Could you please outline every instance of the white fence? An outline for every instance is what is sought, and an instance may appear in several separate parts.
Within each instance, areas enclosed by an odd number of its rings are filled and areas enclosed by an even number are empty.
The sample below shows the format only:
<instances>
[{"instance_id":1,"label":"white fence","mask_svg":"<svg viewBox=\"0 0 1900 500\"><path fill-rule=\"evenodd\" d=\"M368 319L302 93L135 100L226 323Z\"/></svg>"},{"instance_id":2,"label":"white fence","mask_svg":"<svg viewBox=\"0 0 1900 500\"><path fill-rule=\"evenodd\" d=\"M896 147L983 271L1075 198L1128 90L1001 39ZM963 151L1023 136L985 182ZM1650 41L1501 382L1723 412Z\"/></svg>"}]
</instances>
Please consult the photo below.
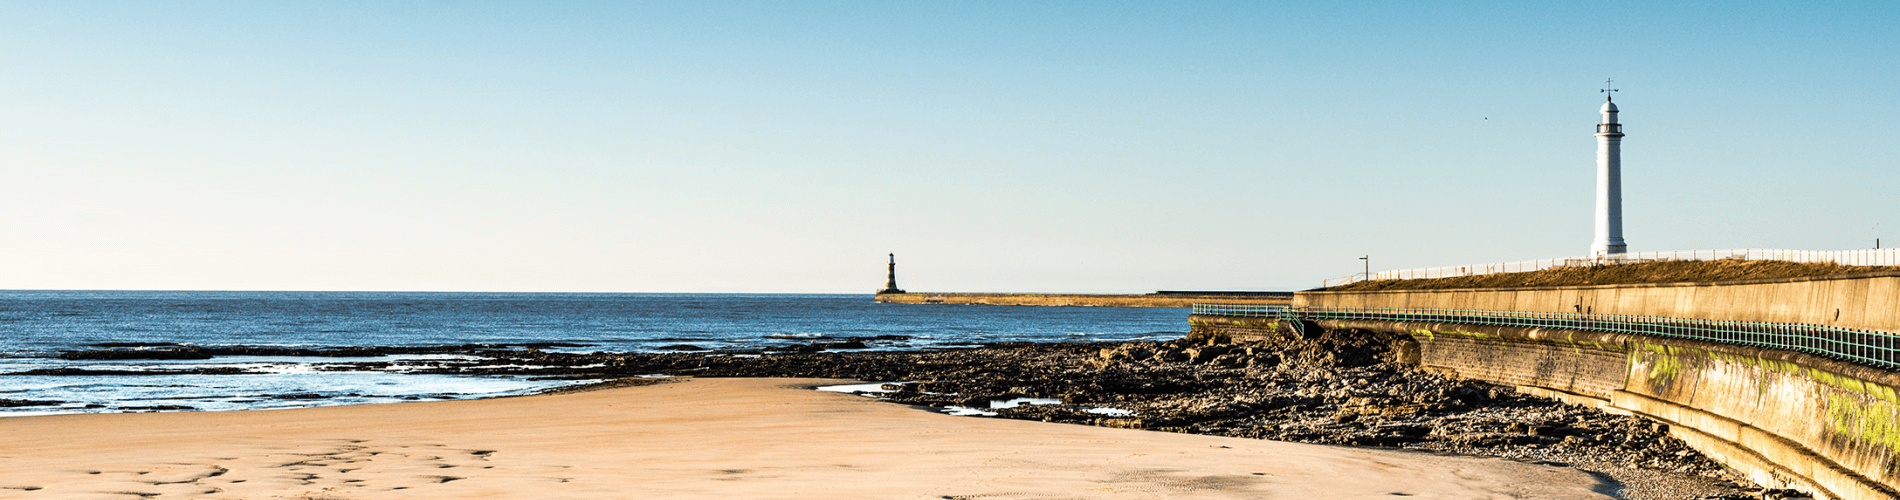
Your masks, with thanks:
<instances>
[{"instance_id":1,"label":"white fence","mask_svg":"<svg viewBox=\"0 0 1900 500\"><path fill-rule=\"evenodd\" d=\"M1900 248L1832 251L1753 249L1733 249L1626 253L1592 257L1577 257L1427 268L1379 271L1370 275L1360 274L1325 280L1324 287L1332 287L1367 280L1444 278L1502 273L1524 272L1555 268L1645 262L1727 260L1776 260L1807 263L1831 262L1843 265L1866 266L1900 266Z\"/></svg>"}]
</instances>

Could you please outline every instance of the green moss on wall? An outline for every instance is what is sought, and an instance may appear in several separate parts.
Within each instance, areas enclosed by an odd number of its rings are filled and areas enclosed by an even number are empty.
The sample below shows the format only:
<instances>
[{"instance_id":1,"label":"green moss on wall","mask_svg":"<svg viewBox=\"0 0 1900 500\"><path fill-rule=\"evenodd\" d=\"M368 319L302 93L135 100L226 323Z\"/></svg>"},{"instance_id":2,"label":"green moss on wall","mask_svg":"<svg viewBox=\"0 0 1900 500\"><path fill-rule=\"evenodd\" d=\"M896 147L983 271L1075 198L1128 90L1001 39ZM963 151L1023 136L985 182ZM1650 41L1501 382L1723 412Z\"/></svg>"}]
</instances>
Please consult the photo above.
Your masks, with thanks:
<instances>
[{"instance_id":1,"label":"green moss on wall","mask_svg":"<svg viewBox=\"0 0 1900 500\"><path fill-rule=\"evenodd\" d=\"M1649 353L1649 381L1667 383L1678 377L1688 357L1702 357L1713 361L1757 369L1759 373L1776 372L1801 378L1840 391L1827 394L1827 430L1834 435L1850 440L1880 445L1890 453L1900 455L1900 418L1896 418L1900 400L1895 400L1895 388L1785 361L1736 354L1716 352L1699 349L1642 343L1642 350L1632 352L1633 357L1641 353ZM1770 382L1762 379L1758 384L1758 398L1766 398Z\"/></svg>"},{"instance_id":2,"label":"green moss on wall","mask_svg":"<svg viewBox=\"0 0 1900 500\"><path fill-rule=\"evenodd\" d=\"M1582 347L1587 346L1602 350L1621 351L1626 349L1624 345L1604 343L1587 340L1579 340L1575 338L1578 332L1569 332L1564 339L1559 342L1571 345L1576 352L1581 352Z\"/></svg>"},{"instance_id":3,"label":"green moss on wall","mask_svg":"<svg viewBox=\"0 0 1900 500\"><path fill-rule=\"evenodd\" d=\"M1869 406L1864 399L1845 394L1829 394L1828 399L1828 421L1829 431L1842 437L1883 446L1890 452L1900 456L1900 419L1896 419L1896 406L1883 401Z\"/></svg>"},{"instance_id":4,"label":"green moss on wall","mask_svg":"<svg viewBox=\"0 0 1900 500\"><path fill-rule=\"evenodd\" d=\"M1445 335L1461 336L1479 340L1496 341L1502 342L1508 340L1502 335L1475 332L1447 331L1435 331L1436 334Z\"/></svg>"},{"instance_id":5,"label":"green moss on wall","mask_svg":"<svg viewBox=\"0 0 1900 500\"><path fill-rule=\"evenodd\" d=\"M1507 340L1505 336L1500 335L1472 332L1432 330L1426 329L1414 329L1409 331L1413 336L1421 338L1428 342L1434 342L1439 335L1467 338L1478 340L1501 341Z\"/></svg>"},{"instance_id":6,"label":"green moss on wall","mask_svg":"<svg viewBox=\"0 0 1900 500\"><path fill-rule=\"evenodd\" d=\"M1837 374L1816 368L1804 367L1792 362L1735 354L1695 350L1689 349L1697 354L1722 362L1751 367L1805 378L1836 388L1873 397L1891 403L1900 404L1900 395L1894 387Z\"/></svg>"},{"instance_id":7,"label":"green moss on wall","mask_svg":"<svg viewBox=\"0 0 1900 500\"><path fill-rule=\"evenodd\" d=\"M1643 351L1650 352L1648 379L1653 382L1661 382L1666 383L1679 377L1683 364L1675 348L1670 346L1642 343ZM1693 349L1683 349L1690 351L1698 351Z\"/></svg>"}]
</instances>

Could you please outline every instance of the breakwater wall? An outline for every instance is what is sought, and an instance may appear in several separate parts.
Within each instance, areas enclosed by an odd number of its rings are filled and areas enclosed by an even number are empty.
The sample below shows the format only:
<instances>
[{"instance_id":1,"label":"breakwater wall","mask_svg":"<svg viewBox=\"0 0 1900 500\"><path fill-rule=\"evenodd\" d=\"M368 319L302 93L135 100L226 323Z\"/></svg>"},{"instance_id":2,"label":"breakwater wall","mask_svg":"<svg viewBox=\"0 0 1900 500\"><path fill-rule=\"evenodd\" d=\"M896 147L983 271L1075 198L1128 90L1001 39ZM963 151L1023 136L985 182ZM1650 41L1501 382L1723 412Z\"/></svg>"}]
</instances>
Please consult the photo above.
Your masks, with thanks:
<instances>
[{"instance_id":1,"label":"breakwater wall","mask_svg":"<svg viewBox=\"0 0 1900 500\"><path fill-rule=\"evenodd\" d=\"M1763 485L1808 491L1822 498L1865 500L1900 498L1900 373L1796 352L1692 340L1555 328L1496 326L1443 322L1331 319L1309 321L1196 314L1190 318L1194 337L1268 340L1324 330L1352 330L1400 333L1412 339L1403 358L1424 368L1464 377L1519 387L1523 391L1613 411L1640 415L1669 424L1674 436ZM1573 312L1579 297L1598 314L1638 314L1732 321L1768 321L1795 318L1892 332L1896 288L1900 274L1878 276L1645 286L1554 287L1531 289L1359 292L1299 292L1295 305L1555 312Z\"/></svg>"},{"instance_id":2,"label":"breakwater wall","mask_svg":"<svg viewBox=\"0 0 1900 500\"><path fill-rule=\"evenodd\" d=\"M875 295L875 302L903 304L963 304L1041 306L1157 307L1187 308L1196 303L1216 302L1237 304L1286 305L1292 301L1292 294L1272 295L1232 295L1164 293L1148 294L1041 294L1019 293L895 293Z\"/></svg>"}]
</instances>

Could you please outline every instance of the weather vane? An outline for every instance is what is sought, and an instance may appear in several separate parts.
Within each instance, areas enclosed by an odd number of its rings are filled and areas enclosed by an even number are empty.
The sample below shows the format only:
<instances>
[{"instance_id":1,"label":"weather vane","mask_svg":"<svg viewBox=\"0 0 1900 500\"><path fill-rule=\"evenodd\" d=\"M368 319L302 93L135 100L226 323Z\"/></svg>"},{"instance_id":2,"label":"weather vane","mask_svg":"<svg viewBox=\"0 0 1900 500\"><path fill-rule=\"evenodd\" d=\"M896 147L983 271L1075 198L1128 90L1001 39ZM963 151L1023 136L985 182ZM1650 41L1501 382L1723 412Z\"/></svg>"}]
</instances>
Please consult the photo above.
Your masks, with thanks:
<instances>
[{"instance_id":1,"label":"weather vane","mask_svg":"<svg viewBox=\"0 0 1900 500\"><path fill-rule=\"evenodd\" d=\"M1606 94L1606 99L1610 98L1610 93L1619 91L1618 89L1610 88L1612 83L1614 79L1606 78L1605 85L1603 89L1599 91Z\"/></svg>"}]
</instances>

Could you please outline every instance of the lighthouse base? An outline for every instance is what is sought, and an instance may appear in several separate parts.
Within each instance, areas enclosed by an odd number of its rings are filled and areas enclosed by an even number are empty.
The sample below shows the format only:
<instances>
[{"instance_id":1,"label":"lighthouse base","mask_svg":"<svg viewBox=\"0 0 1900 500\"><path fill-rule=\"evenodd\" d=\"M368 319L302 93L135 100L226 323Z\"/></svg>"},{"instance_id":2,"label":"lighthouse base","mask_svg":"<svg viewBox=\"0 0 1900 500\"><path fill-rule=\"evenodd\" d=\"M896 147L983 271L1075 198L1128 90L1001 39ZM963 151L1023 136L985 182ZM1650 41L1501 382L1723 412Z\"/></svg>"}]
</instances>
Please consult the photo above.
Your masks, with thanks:
<instances>
[{"instance_id":1,"label":"lighthouse base","mask_svg":"<svg viewBox=\"0 0 1900 500\"><path fill-rule=\"evenodd\" d=\"M1606 256L1623 254L1627 253L1627 245L1619 242L1608 244L1599 244L1593 245L1591 255L1597 257L1606 257Z\"/></svg>"}]
</instances>

